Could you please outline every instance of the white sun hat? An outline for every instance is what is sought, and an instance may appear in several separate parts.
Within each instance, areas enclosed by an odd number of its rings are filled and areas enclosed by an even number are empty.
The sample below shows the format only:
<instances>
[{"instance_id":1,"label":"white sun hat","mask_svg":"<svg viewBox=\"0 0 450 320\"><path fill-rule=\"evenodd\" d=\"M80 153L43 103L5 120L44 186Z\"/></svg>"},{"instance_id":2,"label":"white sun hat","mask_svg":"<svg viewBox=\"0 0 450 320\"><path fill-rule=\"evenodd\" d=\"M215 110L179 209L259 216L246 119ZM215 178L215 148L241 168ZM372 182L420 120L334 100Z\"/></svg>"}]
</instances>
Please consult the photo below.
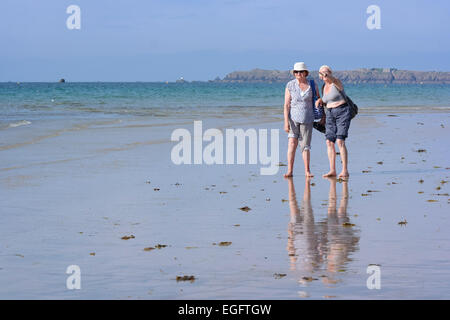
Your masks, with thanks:
<instances>
[{"instance_id":1,"label":"white sun hat","mask_svg":"<svg viewBox=\"0 0 450 320\"><path fill-rule=\"evenodd\" d=\"M309 74L309 71L305 63L303 62L298 62L294 64L294 67L292 71L291 70L292 75L294 71L307 71Z\"/></svg>"}]
</instances>

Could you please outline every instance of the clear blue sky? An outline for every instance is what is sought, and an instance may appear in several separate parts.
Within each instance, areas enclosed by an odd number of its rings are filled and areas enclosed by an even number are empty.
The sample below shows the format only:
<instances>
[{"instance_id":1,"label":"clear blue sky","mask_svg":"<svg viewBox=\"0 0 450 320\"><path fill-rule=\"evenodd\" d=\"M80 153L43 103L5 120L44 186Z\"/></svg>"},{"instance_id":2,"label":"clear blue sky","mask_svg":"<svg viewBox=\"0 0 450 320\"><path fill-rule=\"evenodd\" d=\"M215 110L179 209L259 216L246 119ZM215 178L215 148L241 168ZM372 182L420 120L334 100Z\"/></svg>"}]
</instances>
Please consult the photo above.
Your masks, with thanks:
<instances>
[{"instance_id":1,"label":"clear blue sky","mask_svg":"<svg viewBox=\"0 0 450 320\"><path fill-rule=\"evenodd\" d=\"M329 0L311 1L293 0L102 0L0 0L0 81L54 81L63 77L70 81L172 81L181 76L188 80L206 80L221 77L232 71L257 68L287 70L297 61L305 61L314 70L326 63L336 70L353 69L363 67L394 67L402 69L450 71L450 1L446 0L347 0L343 1ZM69 30L66 26L66 7L76 3L81 9L81 30ZM381 8L381 30L370 30L366 27L367 7L374 4Z\"/></svg>"}]
</instances>

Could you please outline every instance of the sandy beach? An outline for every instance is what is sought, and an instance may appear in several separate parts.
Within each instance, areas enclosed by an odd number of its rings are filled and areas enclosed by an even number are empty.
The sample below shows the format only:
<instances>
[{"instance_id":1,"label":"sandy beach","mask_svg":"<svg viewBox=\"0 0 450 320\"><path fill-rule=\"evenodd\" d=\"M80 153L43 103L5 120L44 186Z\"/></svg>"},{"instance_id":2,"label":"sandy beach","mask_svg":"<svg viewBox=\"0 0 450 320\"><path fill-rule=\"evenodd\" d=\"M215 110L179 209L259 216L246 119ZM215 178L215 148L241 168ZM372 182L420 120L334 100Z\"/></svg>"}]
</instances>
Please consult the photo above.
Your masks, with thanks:
<instances>
[{"instance_id":1,"label":"sandy beach","mask_svg":"<svg viewBox=\"0 0 450 320\"><path fill-rule=\"evenodd\" d=\"M348 141L350 178L348 182L321 178L328 168L324 136L315 130L312 142L311 161L314 178L306 182L299 152L292 180L283 179L284 166L274 175L260 175L260 165L174 165L170 157L174 142L170 141L171 134L177 127L192 130L195 117L108 119L102 120L76 120L63 126L55 120L2 130L3 138L0 147L0 200L2 204L0 230L0 299L365 299L450 299L449 172L449 113L387 112L378 113L363 112L352 122ZM287 137L282 130L282 115L241 116L238 112L203 120L203 128L280 129L280 163L286 163ZM81 290L68 290L66 268L75 264L81 269ZM369 290L367 284L369 265L380 266L382 288ZM182 281L182 276L195 276L192 280Z\"/></svg>"}]
</instances>

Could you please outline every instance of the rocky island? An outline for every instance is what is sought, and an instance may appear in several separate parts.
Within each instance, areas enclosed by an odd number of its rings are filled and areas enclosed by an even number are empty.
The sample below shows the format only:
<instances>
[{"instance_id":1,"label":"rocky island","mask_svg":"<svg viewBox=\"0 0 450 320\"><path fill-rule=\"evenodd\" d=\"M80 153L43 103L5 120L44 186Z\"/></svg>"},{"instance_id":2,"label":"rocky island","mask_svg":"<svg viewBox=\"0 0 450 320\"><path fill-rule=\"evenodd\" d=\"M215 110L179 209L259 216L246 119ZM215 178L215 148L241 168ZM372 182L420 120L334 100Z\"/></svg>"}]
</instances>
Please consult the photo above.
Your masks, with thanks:
<instances>
[{"instance_id":1,"label":"rocky island","mask_svg":"<svg viewBox=\"0 0 450 320\"><path fill-rule=\"evenodd\" d=\"M389 84L393 83L404 84L450 84L450 72L430 71L418 71L400 70L393 68L362 68L360 69L345 71L334 71L335 76L345 83L372 83ZM254 69L249 71L235 71L228 74L222 79L218 78L210 82L244 83L267 83L286 82L294 78L289 71ZM311 71L310 76L317 81L319 80L318 71Z\"/></svg>"}]
</instances>

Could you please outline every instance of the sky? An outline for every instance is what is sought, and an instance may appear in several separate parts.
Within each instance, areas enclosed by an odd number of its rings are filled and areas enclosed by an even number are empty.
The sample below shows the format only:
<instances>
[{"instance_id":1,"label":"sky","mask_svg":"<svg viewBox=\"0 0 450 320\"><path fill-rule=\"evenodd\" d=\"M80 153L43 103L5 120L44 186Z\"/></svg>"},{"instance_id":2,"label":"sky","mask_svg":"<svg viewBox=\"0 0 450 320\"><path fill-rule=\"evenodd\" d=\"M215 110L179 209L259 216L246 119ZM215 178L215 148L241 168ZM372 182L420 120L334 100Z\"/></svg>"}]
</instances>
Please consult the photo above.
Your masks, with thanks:
<instances>
[{"instance_id":1,"label":"sky","mask_svg":"<svg viewBox=\"0 0 450 320\"><path fill-rule=\"evenodd\" d=\"M311 70L316 70L325 63L336 70L350 70L359 68L392 67L400 69L430 71L450 71L450 23L450 0L341 0L303 1L299 0L67 0L0 0L0 81L56 81L61 78L71 81L173 81L181 77L187 80L210 80L236 70L266 69L289 70L296 61L304 61ZM371 4L380 7L380 29L369 30L366 22L371 15L365 11ZM65 11L72 4L80 7L80 29L69 29L65 23L71 15Z\"/></svg>"}]
</instances>

